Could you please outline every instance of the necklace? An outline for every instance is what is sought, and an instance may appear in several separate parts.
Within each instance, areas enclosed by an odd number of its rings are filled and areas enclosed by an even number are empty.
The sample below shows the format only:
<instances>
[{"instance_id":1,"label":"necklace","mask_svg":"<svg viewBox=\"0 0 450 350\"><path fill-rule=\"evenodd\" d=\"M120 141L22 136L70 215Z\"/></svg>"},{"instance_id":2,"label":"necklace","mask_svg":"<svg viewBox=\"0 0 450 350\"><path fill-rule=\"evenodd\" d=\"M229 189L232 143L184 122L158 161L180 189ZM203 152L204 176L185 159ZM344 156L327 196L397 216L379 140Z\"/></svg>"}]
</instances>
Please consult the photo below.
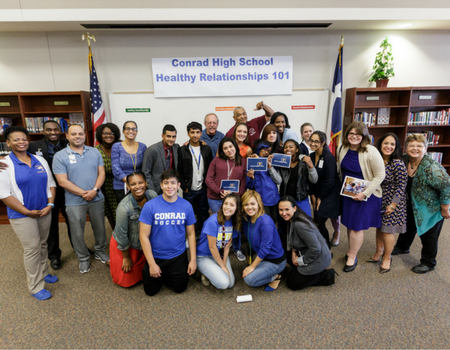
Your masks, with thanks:
<instances>
[{"instance_id":1,"label":"necklace","mask_svg":"<svg viewBox=\"0 0 450 350\"><path fill-rule=\"evenodd\" d=\"M138 147L135 147L139 144L136 142L135 142L133 147L134 149L134 153L131 153L133 150L130 152L128 150L128 145L126 145L126 148L124 147L126 151L130 156L134 170L135 171L136 171L137 159L137 153ZM134 159L133 157L134 154Z\"/></svg>"}]
</instances>

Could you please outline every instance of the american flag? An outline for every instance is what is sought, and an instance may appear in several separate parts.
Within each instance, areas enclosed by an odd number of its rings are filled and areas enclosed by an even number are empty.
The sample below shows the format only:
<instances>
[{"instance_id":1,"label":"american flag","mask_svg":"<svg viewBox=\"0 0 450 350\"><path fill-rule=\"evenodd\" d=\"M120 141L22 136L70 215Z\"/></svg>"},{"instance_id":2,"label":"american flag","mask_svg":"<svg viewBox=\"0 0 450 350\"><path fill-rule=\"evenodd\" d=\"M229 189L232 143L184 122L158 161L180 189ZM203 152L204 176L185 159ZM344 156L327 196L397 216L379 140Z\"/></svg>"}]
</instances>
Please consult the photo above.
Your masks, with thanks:
<instances>
[{"instance_id":1,"label":"american flag","mask_svg":"<svg viewBox=\"0 0 450 350\"><path fill-rule=\"evenodd\" d=\"M89 47L89 53L88 57L89 61L90 83L90 91L91 113L91 117L93 125L93 132L94 136L93 138L95 141L95 133L98 126L102 124L106 123L105 111L101 95L100 87L98 81L92 54ZM99 144L96 140L94 144Z\"/></svg>"},{"instance_id":2,"label":"american flag","mask_svg":"<svg viewBox=\"0 0 450 350\"><path fill-rule=\"evenodd\" d=\"M344 40L343 36L342 36L337 59L335 69L333 80L332 93L330 102L330 106L327 129L327 134L330 138L329 148L332 153L336 156L336 151L339 144L342 128L342 92L343 78L342 74L343 66L343 54Z\"/></svg>"}]
</instances>

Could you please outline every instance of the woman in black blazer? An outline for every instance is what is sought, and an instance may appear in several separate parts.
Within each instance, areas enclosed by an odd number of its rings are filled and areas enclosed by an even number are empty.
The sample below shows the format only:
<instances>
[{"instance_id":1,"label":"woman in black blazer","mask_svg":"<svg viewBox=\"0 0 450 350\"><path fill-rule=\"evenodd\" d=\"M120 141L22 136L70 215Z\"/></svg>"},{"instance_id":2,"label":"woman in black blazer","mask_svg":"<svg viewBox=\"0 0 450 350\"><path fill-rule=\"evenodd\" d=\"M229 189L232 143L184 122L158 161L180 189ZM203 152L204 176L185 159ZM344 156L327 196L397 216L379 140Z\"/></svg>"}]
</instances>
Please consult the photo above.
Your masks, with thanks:
<instances>
[{"instance_id":1,"label":"woman in black blazer","mask_svg":"<svg viewBox=\"0 0 450 350\"><path fill-rule=\"evenodd\" d=\"M340 181L337 172L337 166L335 158L326 145L327 139L325 133L316 130L311 136L310 140L310 144L312 152L310 155L312 161L317 171L319 179L316 184L310 184L310 194L314 212L314 220L319 227L319 231L325 239L329 248L331 247L329 233L325 224L328 219L337 219L339 215L339 199Z\"/></svg>"}]
</instances>

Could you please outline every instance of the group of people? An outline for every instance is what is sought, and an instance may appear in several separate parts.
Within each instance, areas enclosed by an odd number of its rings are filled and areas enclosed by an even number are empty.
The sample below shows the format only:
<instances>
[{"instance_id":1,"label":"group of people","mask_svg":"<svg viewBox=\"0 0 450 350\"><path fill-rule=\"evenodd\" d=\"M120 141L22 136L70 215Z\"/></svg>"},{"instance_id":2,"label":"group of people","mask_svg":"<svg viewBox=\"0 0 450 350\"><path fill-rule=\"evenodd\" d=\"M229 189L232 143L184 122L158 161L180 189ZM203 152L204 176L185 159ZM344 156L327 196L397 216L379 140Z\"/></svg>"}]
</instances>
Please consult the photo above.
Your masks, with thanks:
<instances>
[{"instance_id":1,"label":"group of people","mask_svg":"<svg viewBox=\"0 0 450 350\"><path fill-rule=\"evenodd\" d=\"M61 268L61 251L59 247L58 219L60 211L65 218L71 243L78 258L80 273L90 272L90 254L103 263L109 263L113 282L126 288L142 280L146 295L155 295L165 283L179 294L186 289L189 278L198 268L203 284L225 289L233 287L235 278L230 261L231 246L238 261L249 263L241 275L245 283L252 287L265 286L266 291L276 290L283 276L288 287L296 291L311 286L332 285L335 280L335 270L328 269L332 257L331 248L339 244L340 222L348 228L348 246L343 271L354 271L358 261L357 255L364 238L364 231L371 227L376 227L376 251L367 262L380 264L380 273L390 272L393 255L407 254L417 232L423 244L420 264L411 269L418 274L435 269L438 239L444 220L450 218L450 179L444 168L426 155L427 142L421 134L408 135L404 155L400 153L401 146L396 135L391 133L382 136L375 147L371 145L366 124L354 121L345 131L335 156L328 148L326 134L315 129L307 122L300 129L302 142L290 127L288 117L261 102L255 106L265 114L249 121L244 107L236 107L233 113L235 124L225 135L218 131L219 119L213 112L204 117L205 130L199 122L190 122L185 129L190 140L180 147L176 142L177 129L171 124L164 125L160 141L148 147L135 139L139 129L135 121L126 121L122 129L124 140L118 127L112 123L103 124L96 129L97 147L85 146L85 132L80 125L71 125L64 139L57 122L47 121L44 125L44 140L29 143L27 129L11 126L4 134L12 153L0 163L0 197L7 206L10 222L24 249L24 258L30 292L36 299L45 300L52 296L45 288L45 283L55 283L59 278L49 273L47 257L53 270ZM371 182L368 186L352 197L340 196L341 185L346 176ZM87 249L83 231L88 213L95 238L94 252ZM251 158L267 158L267 171L247 170L247 160ZM288 167L271 166L274 153L283 153L292 159ZM105 224L105 215L113 229L108 256ZM335 232L331 238L326 226L329 218ZM242 232L249 249L241 249ZM232 179L237 188L223 188ZM401 233L396 244L394 233Z\"/></svg>"}]
</instances>

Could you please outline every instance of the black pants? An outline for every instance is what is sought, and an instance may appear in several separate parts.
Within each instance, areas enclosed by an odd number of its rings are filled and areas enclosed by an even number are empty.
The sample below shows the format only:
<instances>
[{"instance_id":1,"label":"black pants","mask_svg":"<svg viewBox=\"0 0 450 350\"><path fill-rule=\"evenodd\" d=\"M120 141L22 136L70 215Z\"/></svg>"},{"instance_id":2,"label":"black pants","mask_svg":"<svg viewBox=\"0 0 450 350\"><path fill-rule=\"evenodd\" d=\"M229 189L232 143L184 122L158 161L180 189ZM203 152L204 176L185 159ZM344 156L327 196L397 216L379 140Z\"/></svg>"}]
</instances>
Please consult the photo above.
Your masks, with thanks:
<instances>
[{"instance_id":1,"label":"black pants","mask_svg":"<svg viewBox=\"0 0 450 350\"><path fill-rule=\"evenodd\" d=\"M298 267L292 268L287 277L286 282L287 287L293 290L300 290L312 286L326 286L334 284L335 280L335 273L334 269L325 270L317 274L311 275L303 275L298 272Z\"/></svg>"},{"instance_id":2,"label":"black pants","mask_svg":"<svg viewBox=\"0 0 450 350\"><path fill-rule=\"evenodd\" d=\"M329 218L324 218L317 215L317 212L314 212L314 221L318 226L320 232L323 237L324 237L328 247L330 249L331 247L328 228L327 230L326 226L326 222L328 219Z\"/></svg>"},{"instance_id":3,"label":"black pants","mask_svg":"<svg viewBox=\"0 0 450 350\"><path fill-rule=\"evenodd\" d=\"M122 190L114 190L114 192L116 199L118 205L121 201L126 195L124 192L123 188Z\"/></svg>"},{"instance_id":4,"label":"black pants","mask_svg":"<svg viewBox=\"0 0 450 350\"><path fill-rule=\"evenodd\" d=\"M57 192L55 197L54 208L52 208L52 215L51 224L47 240L48 248L48 257L50 260L55 259L60 259L61 255L61 251L59 247L59 212L61 211L66 223L68 232L69 239L72 245L71 237L71 233L68 219L65 208L65 198L64 189L60 188L57 188Z\"/></svg>"},{"instance_id":5,"label":"black pants","mask_svg":"<svg viewBox=\"0 0 450 350\"><path fill-rule=\"evenodd\" d=\"M443 226L444 218L426 232L420 236L422 244L421 257L420 262L429 267L436 267L436 258L438 250L438 240ZM415 238L417 231L413 211L410 203L407 204L407 231L404 233L399 235L396 245L397 248L401 250L409 250Z\"/></svg>"},{"instance_id":6,"label":"black pants","mask_svg":"<svg viewBox=\"0 0 450 350\"><path fill-rule=\"evenodd\" d=\"M189 279L189 276L187 272L188 267L187 250L179 256L169 260L155 259L156 263L160 268L162 272L160 278L154 278L150 276L149 266L147 261L143 269L143 282L144 290L147 295L152 296L158 293L162 287L163 284L165 284L177 293L182 293L187 287Z\"/></svg>"},{"instance_id":7,"label":"black pants","mask_svg":"<svg viewBox=\"0 0 450 350\"><path fill-rule=\"evenodd\" d=\"M189 192L183 192L183 198L187 200L192 206L197 219L196 226L195 224L196 237L199 238L205 221L209 218L209 206L207 196L207 191L206 188L196 191L189 190Z\"/></svg>"},{"instance_id":8,"label":"black pants","mask_svg":"<svg viewBox=\"0 0 450 350\"><path fill-rule=\"evenodd\" d=\"M265 212L265 213L271 217L275 224L276 225L277 225L278 217L278 205L275 205L271 206L264 206Z\"/></svg>"}]
</instances>

